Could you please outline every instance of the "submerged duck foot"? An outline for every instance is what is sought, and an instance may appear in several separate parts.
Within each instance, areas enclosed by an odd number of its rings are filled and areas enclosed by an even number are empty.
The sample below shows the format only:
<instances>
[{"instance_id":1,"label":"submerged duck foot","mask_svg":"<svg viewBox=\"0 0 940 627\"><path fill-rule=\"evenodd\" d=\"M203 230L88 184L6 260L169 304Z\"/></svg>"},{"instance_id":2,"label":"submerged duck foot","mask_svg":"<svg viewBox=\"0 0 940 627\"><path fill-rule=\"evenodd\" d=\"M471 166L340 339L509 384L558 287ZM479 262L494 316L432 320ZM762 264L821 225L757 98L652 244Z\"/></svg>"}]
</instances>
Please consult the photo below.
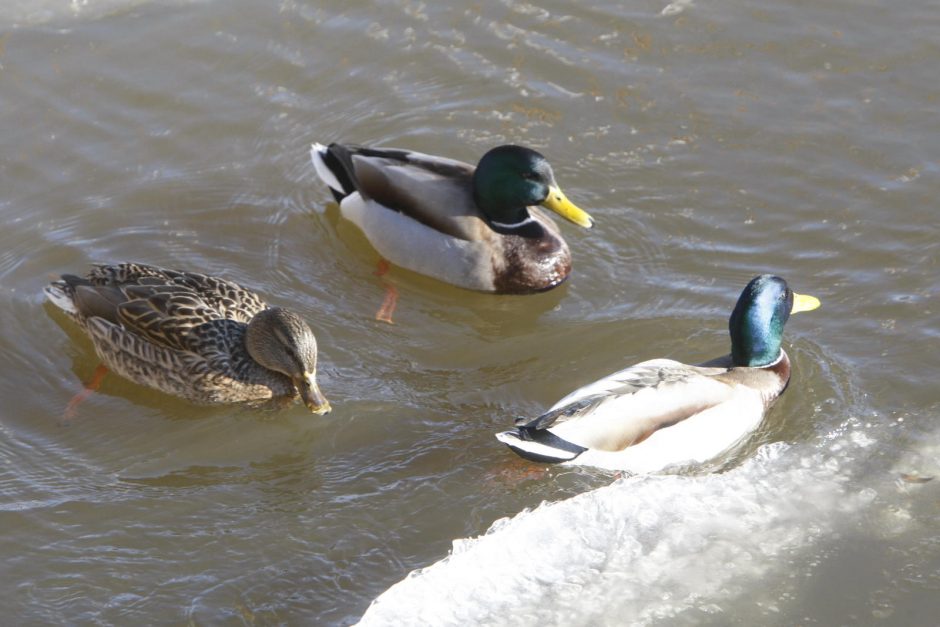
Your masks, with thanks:
<instances>
[{"instance_id":1,"label":"submerged duck foot","mask_svg":"<svg viewBox=\"0 0 940 627\"><path fill-rule=\"evenodd\" d=\"M376 312L375 319L390 324L394 324L392 317L397 305L398 295L397 287L386 285L385 288L386 291L384 299L378 311Z\"/></svg>"},{"instance_id":2,"label":"submerged duck foot","mask_svg":"<svg viewBox=\"0 0 940 627\"><path fill-rule=\"evenodd\" d=\"M487 472L485 482L489 485L507 487L512 487L533 480L542 480L549 475L550 467L546 465L534 465L529 461L516 457L511 457L500 461Z\"/></svg>"},{"instance_id":3,"label":"submerged duck foot","mask_svg":"<svg viewBox=\"0 0 940 627\"><path fill-rule=\"evenodd\" d=\"M83 390L72 397L66 407L63 413L63 420L68 421L74 419L77 414L77 409L80 403L97 391L108 372L108 368L103 364L99 364L96 368L91 379L85 386Z\"/></svg>"},{"instance_id":4,"label":"submerged duck foot","mask_svg":"<svg viewBox=\"0 0 940 627\"><path fill-rule=\"evenodd\" d=\"M383 302L379 309L374 316L376 320L385 322L390 324L394 324L392 316L397 305L398 293L396 287L382 283L384 284L386 292ZM381 277L387 274L391 267L390 262L384 258L380 258L373 276Z\"/></svg>"}]
</instances>

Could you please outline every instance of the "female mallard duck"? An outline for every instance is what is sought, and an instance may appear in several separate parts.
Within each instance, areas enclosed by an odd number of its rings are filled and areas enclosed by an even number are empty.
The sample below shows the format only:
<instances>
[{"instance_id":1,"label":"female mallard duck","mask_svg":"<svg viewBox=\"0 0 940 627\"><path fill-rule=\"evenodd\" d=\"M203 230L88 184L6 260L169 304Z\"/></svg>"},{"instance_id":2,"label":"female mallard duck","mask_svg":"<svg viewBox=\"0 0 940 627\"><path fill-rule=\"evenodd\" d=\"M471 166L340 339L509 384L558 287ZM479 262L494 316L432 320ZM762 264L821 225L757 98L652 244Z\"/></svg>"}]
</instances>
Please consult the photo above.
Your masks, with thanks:
<instances>
[{"instance_id":1,"label":"female mallard duck","mask_svg":"<svg viewBox=\"0 0 940 627\"><path fill-rule=\"evenodd\" d=\"M316 171L332 192L340 206L341 214L358 226L380 254L390 262L464 288L494 293L521 294L542 291L555 287L569 276L571 265L570 251L553 221L534 205L545 206L580 226L590 228L594 223L588 214L570 202L557 186L551 166L543 156L532 149L511 145L499 146L484 154L476 168L462 162L406 150L369 148L335 143L327 147L314 143L311 154Z\"/></svg>"},{"instance_id":2,"label":"female mallard duck","mask_svg":"<svg viewBox=\"0 0 940 627\"><path fill-rule=\"evenodd\" d=\"M89 335L100 358L108 368L137 383L202 404L291 400L299 395L311 412L325 415L331 408L315 382L317 349L314 333L298 315L282 308L270 307L256 294L230 281L191 272L183 272L134 263L95 266L85 278L67 274L44 288L49 300L69 314Z\"/></svg>"},{"instance_id":3,"label":"female mallard duck","mask_svg":"<svg viewBox=\"0 0 940 627\"><path fill-rule=\"evenodd\" d=\"M667 359L654 359L627 368L577 390L560 400L546 413L533 420L519 420L515 429L497 434L497 438L525 459L549 463L566 462L640 473L657 471L669 466L702 463L731 448L759 425L767 408L786 389L790 376L790 360L781 345L784 326L791 313L816 309L820 304L818 299L793 293L782 278L764 274L749 281L730 316L731 354L695 367Z\"/></svg>"}]
</instances>

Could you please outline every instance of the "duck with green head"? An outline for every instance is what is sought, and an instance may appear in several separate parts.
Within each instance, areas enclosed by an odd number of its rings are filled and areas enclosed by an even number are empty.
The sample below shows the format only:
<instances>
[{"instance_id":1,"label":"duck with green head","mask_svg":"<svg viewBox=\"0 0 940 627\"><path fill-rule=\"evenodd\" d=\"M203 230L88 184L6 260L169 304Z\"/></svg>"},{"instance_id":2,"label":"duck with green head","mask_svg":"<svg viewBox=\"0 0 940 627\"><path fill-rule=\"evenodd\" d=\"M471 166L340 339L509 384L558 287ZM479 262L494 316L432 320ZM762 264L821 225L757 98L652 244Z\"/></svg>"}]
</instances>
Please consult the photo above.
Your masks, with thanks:
<instances>
[{"instance_id":1,"label":"duck with green head","mask_svg":"<svg viewBox=\"0 0 940 627\"><path fill-rule=\"evenodd\" d=\"M512 145L499 146L486 153L475 168L463 162L417 152L388 148L372 148L334 143L328 146L314 144L311 155L317 172L336 198L342 215L357 225L380 254L392 263L463 288L496 293L524 294L550 289L562 283L571 271L571 254L556 225L537 206L545 207L587 229L594 225L590 216L567 199L556 182L551 166L541 154L528 148Z\"/></svg>"},{"instance_id":2,"label":"duck with green head","mask_svg":"<svg viewBox=\"0 0 940 627\"><path fill-rule=\"evenodd\" d=\"M814 297L795 294L781 277L761 274L746 285L730 317L731 353L694 367L669 359L655 359L631 366L572 392L538 418L518 420L514 429L497 434L497 438L520 456L538 462L580 464L638 473L654 472L670 467L704 463L733 447L759 426L767 409L787 387L791 372L790 360L781 346L784 326L792 313L815 309L821 303Z\"/></svg>"}]
</instances>

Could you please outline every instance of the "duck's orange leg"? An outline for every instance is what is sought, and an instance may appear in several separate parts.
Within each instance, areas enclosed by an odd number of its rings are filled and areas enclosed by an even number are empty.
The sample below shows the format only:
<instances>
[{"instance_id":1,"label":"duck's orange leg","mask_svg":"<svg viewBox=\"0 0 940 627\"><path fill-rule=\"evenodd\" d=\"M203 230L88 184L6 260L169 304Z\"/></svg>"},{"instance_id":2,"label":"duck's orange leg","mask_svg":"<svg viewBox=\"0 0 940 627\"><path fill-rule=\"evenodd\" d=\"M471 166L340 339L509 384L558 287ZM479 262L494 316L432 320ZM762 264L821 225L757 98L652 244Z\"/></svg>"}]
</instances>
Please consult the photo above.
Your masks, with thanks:
<instances>
[{"instance_id":1,"label":"duck's orange leg","mask_svg":"<svg viewBox=\"0 0 940 627\"><path fill-rule=\"evenodd\" d=\"M385 288L385 296L383 302L375 316L376 320L382 321L390 324L394 324L392 317L397 304L398 292L394 286L386 285Z\"/></svg>"},{"instance_id":2,"label":"duck's orange leg","mask_svg":"<svg viewBox=\"0 0 940 627\"><path fill-rule=\"evenodd\" d=\"M74 418L77 412L78 405L96 391L100 385L108 371L107 367L99 363L94 372L91 381L86 384L84 389L70 399L62 417L66 420L70 420Z\"/></svg>"},{"instance_id":3,"label":"duck's orange leg","mask_svg":"<svg viewBox=\"0 0 940 627\"><path fill-rule=\"evenodd\" d=\"M380 258L377 264L376 270L373 272L374 276L381 277L388 273L390 269L391 265L389 261L385 260L384 258Z\"/></svg>"},{"instance_id":4,"label":"duck's orange leg","mask_svg":"<svg viewBox=\"0 0 940 627\"><path fill-rule=\"evenodd\" d=\"M397 305L398 295L397 289L391 285L385 284L385 296L382 304L376 314L375 319L381 321L394 324L392 316ZM380 259L374 275L380 277L384 276L390 270L390 263L384 259Z\"/></svg>"}]
</instances>

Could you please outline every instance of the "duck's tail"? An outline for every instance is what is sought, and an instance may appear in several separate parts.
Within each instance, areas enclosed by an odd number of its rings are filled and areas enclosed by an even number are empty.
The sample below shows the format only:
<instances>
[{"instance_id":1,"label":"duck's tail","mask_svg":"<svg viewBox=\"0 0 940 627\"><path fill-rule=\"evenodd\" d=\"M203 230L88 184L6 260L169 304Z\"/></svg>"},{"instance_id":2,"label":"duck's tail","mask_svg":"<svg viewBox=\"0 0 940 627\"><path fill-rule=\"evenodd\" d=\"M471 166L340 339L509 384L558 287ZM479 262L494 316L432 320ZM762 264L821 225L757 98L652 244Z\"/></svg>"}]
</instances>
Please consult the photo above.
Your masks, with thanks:
<instances>
[{"instance_id":1,"label":"duck's tail","mask_svg":"<svg viewBox=\"0 0 940 627\"><path fill-rule=\"evenodd\" d=\"M67 313L74 315L77 314L77 309L73 300L74 291L69 288L65 281L55 281L45 287L43 291L50 302Z\"/></svg>"},{"instance_id":2,"label":"duck's tail","mask_svg":"<svg viewBox=\"0 0 940 627\"><path fill-rule=\"evenodd\" d=\"M543 463L560 463L573 460L588 449L563 439L547 430L521 427L515 429L498 433L494 436L506 445L515 453L527 460Z\"/></svg>"},{"instance_id":3,"label":"duck's tail","mask_svg":"<svg viewBox=\"0 0 940 627\"><path fill-rule=\"evenodd\" d=\"M354 191L355 187L341 161L331 151L334 145L327 146L317 143L313 143L311 149L310 155L317 174L328 187L336 200L338 202Z\"/></svg>"}]
</instances>

